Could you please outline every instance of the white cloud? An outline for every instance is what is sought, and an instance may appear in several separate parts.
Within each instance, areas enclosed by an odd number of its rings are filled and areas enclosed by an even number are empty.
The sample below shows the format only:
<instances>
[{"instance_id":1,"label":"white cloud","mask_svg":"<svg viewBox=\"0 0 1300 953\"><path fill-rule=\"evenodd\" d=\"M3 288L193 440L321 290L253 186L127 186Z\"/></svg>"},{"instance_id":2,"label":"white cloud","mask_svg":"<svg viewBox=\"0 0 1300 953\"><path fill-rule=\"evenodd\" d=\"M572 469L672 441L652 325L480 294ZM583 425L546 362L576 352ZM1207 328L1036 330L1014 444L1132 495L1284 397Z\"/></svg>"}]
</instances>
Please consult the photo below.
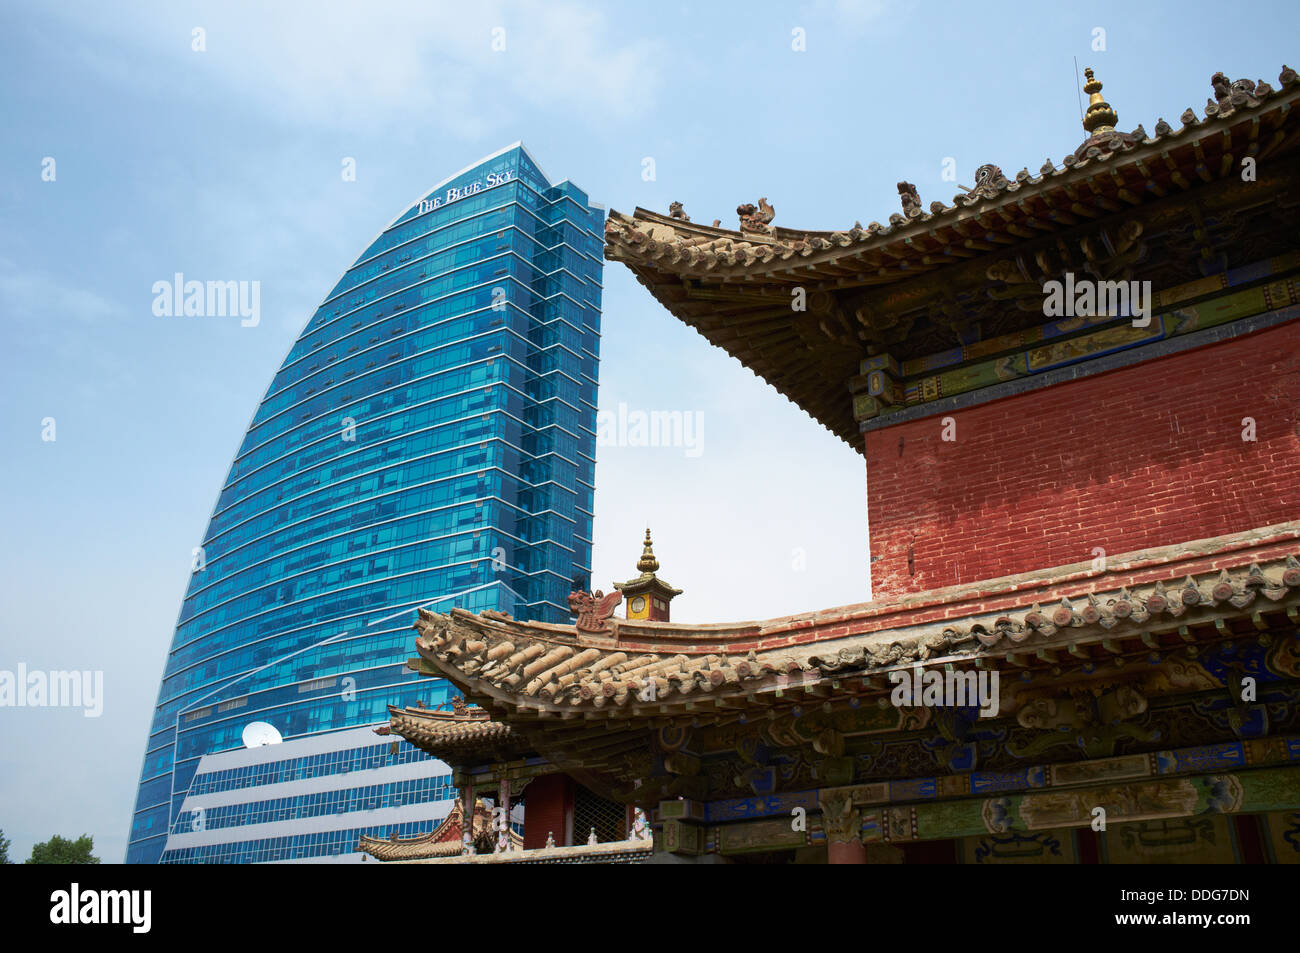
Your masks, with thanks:
<instances>
[{"instance_id":1,"label":"white cloud","mask_svg":"<svg viewBox=\"0 0 1300 953\"><path fill-rule=\"evenodd\" d=\"M50 275L22 270L11 259L0 259L0 315L10 321L38 319L44 322L64 322L69 319L84 323L95 323L110 318L119 318L122 313L118 306L91 291L65 286Z\"/></svg>"},{"instance_id":2,"label":"white cloud","mask_svg":"<svg viewBox=\"0 0 1300 953\"><path fill-rule=\"evenodd\" d=\"M234 3L185 9L65 7L55 9L87 35L80 37L93 52L106 35L119 56L95 58L114 80L126 79L114 61L139 57L160 59L164 70L153 72L157 90L207 99L216 83L229 97L279 124L297 122L339 129L422 123L467 139L479 137L532 107L579 110L595 123L613 114L629 116L650 108L660 84L658 43L619 35L602 11L583 9L572 3L483 4L473 7L447 2L353 4L285 2L267 5ZM196 27L204 29L204 52L191 50L191 32ZM493 51L493 28L504 28L505 49Z\"/></svg>"},{"instance_id":3,"label":"white cloud","mask_svg":"<svg viewBox=\"0 0 1300 953\"><path fill-rule=\"evenodd\" d=\"M656 100L659 84L658 62L666 55L656 42L643 39L622 42L609 26L603 12L569 3L545 4L531 2L507 18L507 54L520 57L513 67L520 92L538 104L562 102L585 109L594 119L607 118L611 113L626 117L650 110Z\"/></svg>"}]
</instances>

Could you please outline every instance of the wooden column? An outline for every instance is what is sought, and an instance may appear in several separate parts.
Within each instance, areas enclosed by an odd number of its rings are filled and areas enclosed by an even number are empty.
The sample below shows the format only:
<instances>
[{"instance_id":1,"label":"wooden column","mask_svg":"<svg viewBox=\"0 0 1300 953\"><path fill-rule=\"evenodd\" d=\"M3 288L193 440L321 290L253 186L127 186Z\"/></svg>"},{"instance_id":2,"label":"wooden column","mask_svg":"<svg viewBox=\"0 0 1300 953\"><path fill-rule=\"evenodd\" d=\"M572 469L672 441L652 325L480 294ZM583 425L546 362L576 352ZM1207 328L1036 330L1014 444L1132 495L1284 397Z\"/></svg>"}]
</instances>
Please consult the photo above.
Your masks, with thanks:
<instances>
[{"instance_id":1,"label":"wooden column","mask_svg":"<svg viewBox=\"0 0 1300 953\"><path fill-rule=\"evenodd\" d=\"M509 778L502 778L499 783L498 806L503 809L501 816L505 827L504 851L509 851L511 842L510 837L511 787ZM499 831L493 830L496 841L494 852L503 852L502 843Z\"/></svg>"},{"instance_id":2,"label":"wooden column","mask_svg":"<svg viewBox=\"0 0 1300 953\"><path fill-rule=\"evenodd\" d=\"M821 796L822 821L827 843L827 864L865 864L867 860L867 851L861 839L861 813L853 804L851 798L846 792Z\"/></svg>"},{"instance_id":3,"label":"wooden column","mask_svg":"<svg viewBox=\"0 0 1300 953\"><path fill-rule=\"evenodd\" d=\"M827 854L827 864L867 864L867 853L865 845L859 839L855 838L848 841L831 841L828 837Z\"/></svg>"},{"instance_id":4,"label":"wooden column","mask_svg":"<svg viewBox=\"0 0 1300 953\"><path fill-rule=\"evenodd\" d=\"M461 790L462 820L462 849L467 845L472 852L474 839L473 826L475 811L475 790L472 778L467 776L464 785Z\"/></svg>"}]
</instances>

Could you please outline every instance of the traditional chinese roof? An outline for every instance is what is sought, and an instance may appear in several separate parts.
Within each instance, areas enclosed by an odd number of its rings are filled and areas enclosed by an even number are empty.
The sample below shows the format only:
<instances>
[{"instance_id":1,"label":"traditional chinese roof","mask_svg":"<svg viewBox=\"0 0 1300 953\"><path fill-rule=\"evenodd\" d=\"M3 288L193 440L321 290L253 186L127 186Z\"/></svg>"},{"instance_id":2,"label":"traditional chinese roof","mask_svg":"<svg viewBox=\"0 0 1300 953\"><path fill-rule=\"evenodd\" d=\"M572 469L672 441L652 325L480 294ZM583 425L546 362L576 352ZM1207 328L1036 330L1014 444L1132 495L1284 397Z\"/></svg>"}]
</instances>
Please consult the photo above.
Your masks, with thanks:
<instances>
[{"instance_id":1,"label":"traditional chinese roof","mask_svg":"<svg viewBox=\"0 0 1300 953\"><path fill-rule=\"evenodd\" d=\"M446 760L470 753L499 752L513 751L514 735L509 725L489 720L489 712L471 705L451 711L412 707L389 706L390 724L374 729L378 735L396 734L435 757Z\"/></svg>"},{"instance_id":2,"label":"traditional chinese roof","mask_svg":"<svg viewBox=\"0 0 1300 953\"><path fill-rule=\"evenodd\" d=\"M1187 108L1176 127L1160 119L1149 135L1141 125L1128 134L1115 130L1116 111L1100 97L1101 85L1088 70L1089 110L1084 122L1089 137L1058 164L1048 158L1035 175L1026 168L1008 178L992 163L978 168L973 189L924 208L914 185L899 183L903 209L880 222L822 231L773 226L771 204L741 205L739 230L693 223L678 206L669 216L638 208L631 216L612 210L606 222L606 258L624 263L670 312L743 363L838 436L862 450L846 387L864 358L887 350L899 360L956 345L975 319L976 299L1000 307L984 315L983 325L1029 320L988 296L1008 297L1023 281L1003 258L1032 262L1044 250L1050 258L1070 244L1070 253L1110 274L1112 267L1133 268L1139 252L1138 236L1161 227L1180 230L1223 207L1269 205L1275 192L1295 188L1295 164L1275 161L1284 154L1294 157L1299 127L1293 106L1300 97L1300 76L1284 66L1275 89L1269 83L1214 77L1203 118ZM1171 269L1186 266L1187 255L1171 248L1153 258L1158 285L1167 284ZM1258 179L1243 183L1241 161L1248 156L1260 163ZM1178 198L1196 193L1198 207L1189 211ZM791 307L797 288L807 294L803 309ZM1111 221L1126 223L1120 231L1097 232ZM1278 233L1294 244L1294 231L1287 223ZM1137 209L1148 222L1133 221Z\"/></svg>"},{"instance_id":3,"label":"traditional chinese roof","mask_svg":"<svg viewBox=\"0 0 1300 953\"><path fill-rule=\"evenodd\" d=\"M402 858L411 862L422 863L441 863L483 865L508 864L584 864L643 863L654 854L653 840L630 839L623 841L521 850L517 847L508 852L450 856L435 855L419 858Z\"/></svg>"},{"instance_id":4,"label":"traditional chinese roof","mask_svg":"<svg viewBox=\"0 0 1300 953\"><path fill-rule=\"evenodd\" d=\"M1103 570L1086 563L891 599L760 622L714 625L611 621L604 637L564 626L519 622L496 613L473 614L459 609L445 615L421 610L416 625L419 656L411 667L446 676L472 696L506 710L517 729L521 718L617 717L628 712L659 714L714 708L715 700L738 697L751 703L776 704L791 678L867 676L903 665L957 663L1020 655L1044 659L1068 648L1071 655L1108 655L1120 639L1184 639L1199 626L1212 631L1251 614L1290 612L1300 603L1300 521L1225 537L1111 557Z\"/></svg>"},{"instance_id":5,"label":"traditional chinese roof","mask_svg":"<svg viewBox=\"0 0 1300 953\"><path fill-rule=\"evenodd\" d=\"M1221 537L1105 558L1104 565L1082 563L868 603L756 622L698 625L608 619L600 634L568 626L518 622L499 613L419 613L413 670L448 679L512 728L533 753L607 798L642 803L691 790L671 787L676 783L706 784L688 755L658 755L702 723L718 729L757 722L776 744L797 745L810 717L853 709L890 711L891 671L921 667L946 672L1000 671L1006 690L999 694L997 718L1019 718L1030 696L1014 686L1083 690L1137 677L1158 663L1192 670L1195 657L1227 651L1226 646L1293 633L1300 618L1300 520ZM834 731L811 740L822 756L839 751L844 738ZM1147 695L1183 692L1176 678L1144 687ZM728 776L707 781L715 792L733 784ZM658 739L651 751L647 729Z\"/></svg>"},{"instance_id":6,"label":"traditional chinese roof","mask_svg":"<svg viewBox=\"0 0 1300 953\"><path fill-rule=\"evenodd\" d=\"M464 814L462 800L457 798L448 814L432 832L407 838L401 838L395 835L388 839L360 836L358 849L382 861L418 860L439 857L459 857L463 848ZM476 843L486 846L492 839L492 814L484 802L476 799L473 823L473 833ZM522 838L511 830L511 838L514 851L522 849Z\"/></svg>"}]
</instances>

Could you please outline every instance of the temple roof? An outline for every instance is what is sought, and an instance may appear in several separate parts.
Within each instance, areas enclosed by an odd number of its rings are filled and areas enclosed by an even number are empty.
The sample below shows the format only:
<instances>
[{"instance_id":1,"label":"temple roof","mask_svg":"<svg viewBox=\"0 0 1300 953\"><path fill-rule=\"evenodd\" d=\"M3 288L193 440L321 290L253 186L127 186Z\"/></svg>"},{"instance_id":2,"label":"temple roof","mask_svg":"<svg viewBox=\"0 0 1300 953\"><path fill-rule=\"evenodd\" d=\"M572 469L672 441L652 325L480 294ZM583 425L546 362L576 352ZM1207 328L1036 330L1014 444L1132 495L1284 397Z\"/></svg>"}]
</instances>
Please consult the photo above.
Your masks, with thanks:
<instances>
[{"instance_id":1,"label":"temple roof","mask_svg":"<svg viewBox=\"0 0 1300 953\"><path fill-rule=\"evenodd\" d=\"M601 636L574 627L520 622L498 613L419 613L416 670L449 678L470 695L505 709L518 728L521 718L613 718L698 711L737 697L746 705L778 705L787 687L862 675L863 690L883 690L885 680L872 677L896 667L1017 659L1019 664L1053 664L1057 652L1106 658L1123 639L1138 639L1151 648L1166 634L1180 645L1201 626L1211 633L1234 619L1260 613L1295 612L1300 600L1300 521L1226 537L1112 557L1103 571L1084 564L774 620L723 625L695 625L608 620L609 630Z\"/></svg>"},{"instance_id":2,"label":"temple roof","mask_svg":"<svg viewBox=\"0 0 1300 953\"><path fill-rule=\"evenodd\" d=\"M415 657L407 665L424 675L447 678L511 729L528 751L607 798L646 805L699 787L738 794L744 778L700 776L698 759L672 747L704 724L717 731L757 721L772 745L811 743L821 755L838 751L844 735L814 727L847 710L889 710L895 670L936 669L948 677L985 669L1000 673L1009 690L998 693L996 718L1017 718L1031 699L1014 685L1100 690L1118 677L1139 677L1161 658L1176 666L1225 644L1293 634L1300 618L1300 520L1224 536L1152 549L960 586L764 621L698 625L604 618L598 630L514 620L501 612L419 613ZM1184 683L1166 677L1142 688L1149 696L1185 691Z\"/></svg>"},{"instance_id":3,"label":"temple roof","mask_svg":"<svg viewBox=\"0 0 1300 953\"><path fill-rule=\"evenodd\" d=\"M434 830L425 834L402 838L395 835L387 839L361 835L357 849L383 861L416 860L443 857L460 857L463 848L464 816L462 799L456 798L450 811ZM482 800L476 799L473 823L473 833L476 844L486 849L492 841L492 813ZM514 851L522 849L522 838L512 830L510 835Z\"/></svg>"},{"instance_id":4,"label":"temple roof","mask_svg":"<svg viewBox=\"0 0 1300 953\"><path fill-rule=\"evenodd\" d=\"M422 858L402 858L417 863L446 863L480 865L509 864L586 864L643 863L654 854L653 840L628 839L623 841L541 848L526 850L517 848L509 852L495 853L483 853L465 856L430 855Z\"/></svg>"},{"instance_id":5,"label":"temple roof","mask_svg":"<svg viewBox=\"0 0 1300 953\"><path fill-rule=\"evenodd\" d=\"M1296 145L1298 127L1292 106L1300 96L1300 76L1284 66L1277 90L1263 81L1212 79L1215 99L1207 101L1203 119L1187 108L1176 129L1161 118L1150 135L1140 126L1129 134L1112 128L1115 112L1094 90L1085 124L1090 136L1059 164L1046 160L1035 175L1026 168L1008 178L992 163L979 167L972 190L924 208L914 185L899 183L903 209L881 223L819 231L773 226L774 209L767 201L739 207L740 229L691 223L677 202L669 216L638 208L631 216L612 210L606 222L606 258L624 263L670 312L743 363L838 436L862 450L846 386L864 358L887 350L901 360L912 339L898 312L936 294L941 325L947 308L954 329L967 319L955 299L963 281L973 288L1001 281L999 257L1034 254L1038 244L1052 248L1062 237L1089 240L1090 228L1114 215L1241 177L1240 158L1255 157L1263 183L1266 162ZM1097 252L1129 240L1117 235L1091 241ZM798 287L808 296L804 310L792 309L792 295ZM1284 188L1294 182L1288 171L1273 170ZM1246 194L1267 202L1267 189L1257 188ZM909 280L927 274L924 288Z\"/></svg>"},{"instance_id":6,"label":"temple roof","mask_svg":"<svg viewBox=\"0 0 1300 953\"><path fill-rule=\"evenodd\" d=\"M489 713L481 708L466 705L457 697L455 710L451 711L412 707L389 706L390 720L389 725L376 728L375 732L381 735L396 734L435 757L445 759L472 752L513 750L512 742L516 740L509 725L489 720Z\"/></svg>"}]
</instances>

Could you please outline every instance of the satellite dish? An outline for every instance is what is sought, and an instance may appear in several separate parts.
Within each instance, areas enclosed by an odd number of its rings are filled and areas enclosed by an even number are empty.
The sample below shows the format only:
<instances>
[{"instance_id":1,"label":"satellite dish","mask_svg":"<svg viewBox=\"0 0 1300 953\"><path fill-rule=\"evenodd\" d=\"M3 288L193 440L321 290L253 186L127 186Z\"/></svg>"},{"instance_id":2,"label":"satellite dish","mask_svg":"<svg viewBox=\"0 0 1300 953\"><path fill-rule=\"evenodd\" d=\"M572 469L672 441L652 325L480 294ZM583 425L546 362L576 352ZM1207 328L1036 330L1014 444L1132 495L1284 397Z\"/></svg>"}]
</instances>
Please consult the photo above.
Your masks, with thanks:
<instances>
[{"instance_id":1,"label":"satellite dish","mask_svg":"<svg viewBox=\"0 0 1300 953\"><path fill-rule=\"evenodd\" d=\"M271 724L259 721L250 723L244 728L241 737L246 748L252 748L265 745L281 743L282 739L280 732Z\"/></svg>"}]
</instances>

